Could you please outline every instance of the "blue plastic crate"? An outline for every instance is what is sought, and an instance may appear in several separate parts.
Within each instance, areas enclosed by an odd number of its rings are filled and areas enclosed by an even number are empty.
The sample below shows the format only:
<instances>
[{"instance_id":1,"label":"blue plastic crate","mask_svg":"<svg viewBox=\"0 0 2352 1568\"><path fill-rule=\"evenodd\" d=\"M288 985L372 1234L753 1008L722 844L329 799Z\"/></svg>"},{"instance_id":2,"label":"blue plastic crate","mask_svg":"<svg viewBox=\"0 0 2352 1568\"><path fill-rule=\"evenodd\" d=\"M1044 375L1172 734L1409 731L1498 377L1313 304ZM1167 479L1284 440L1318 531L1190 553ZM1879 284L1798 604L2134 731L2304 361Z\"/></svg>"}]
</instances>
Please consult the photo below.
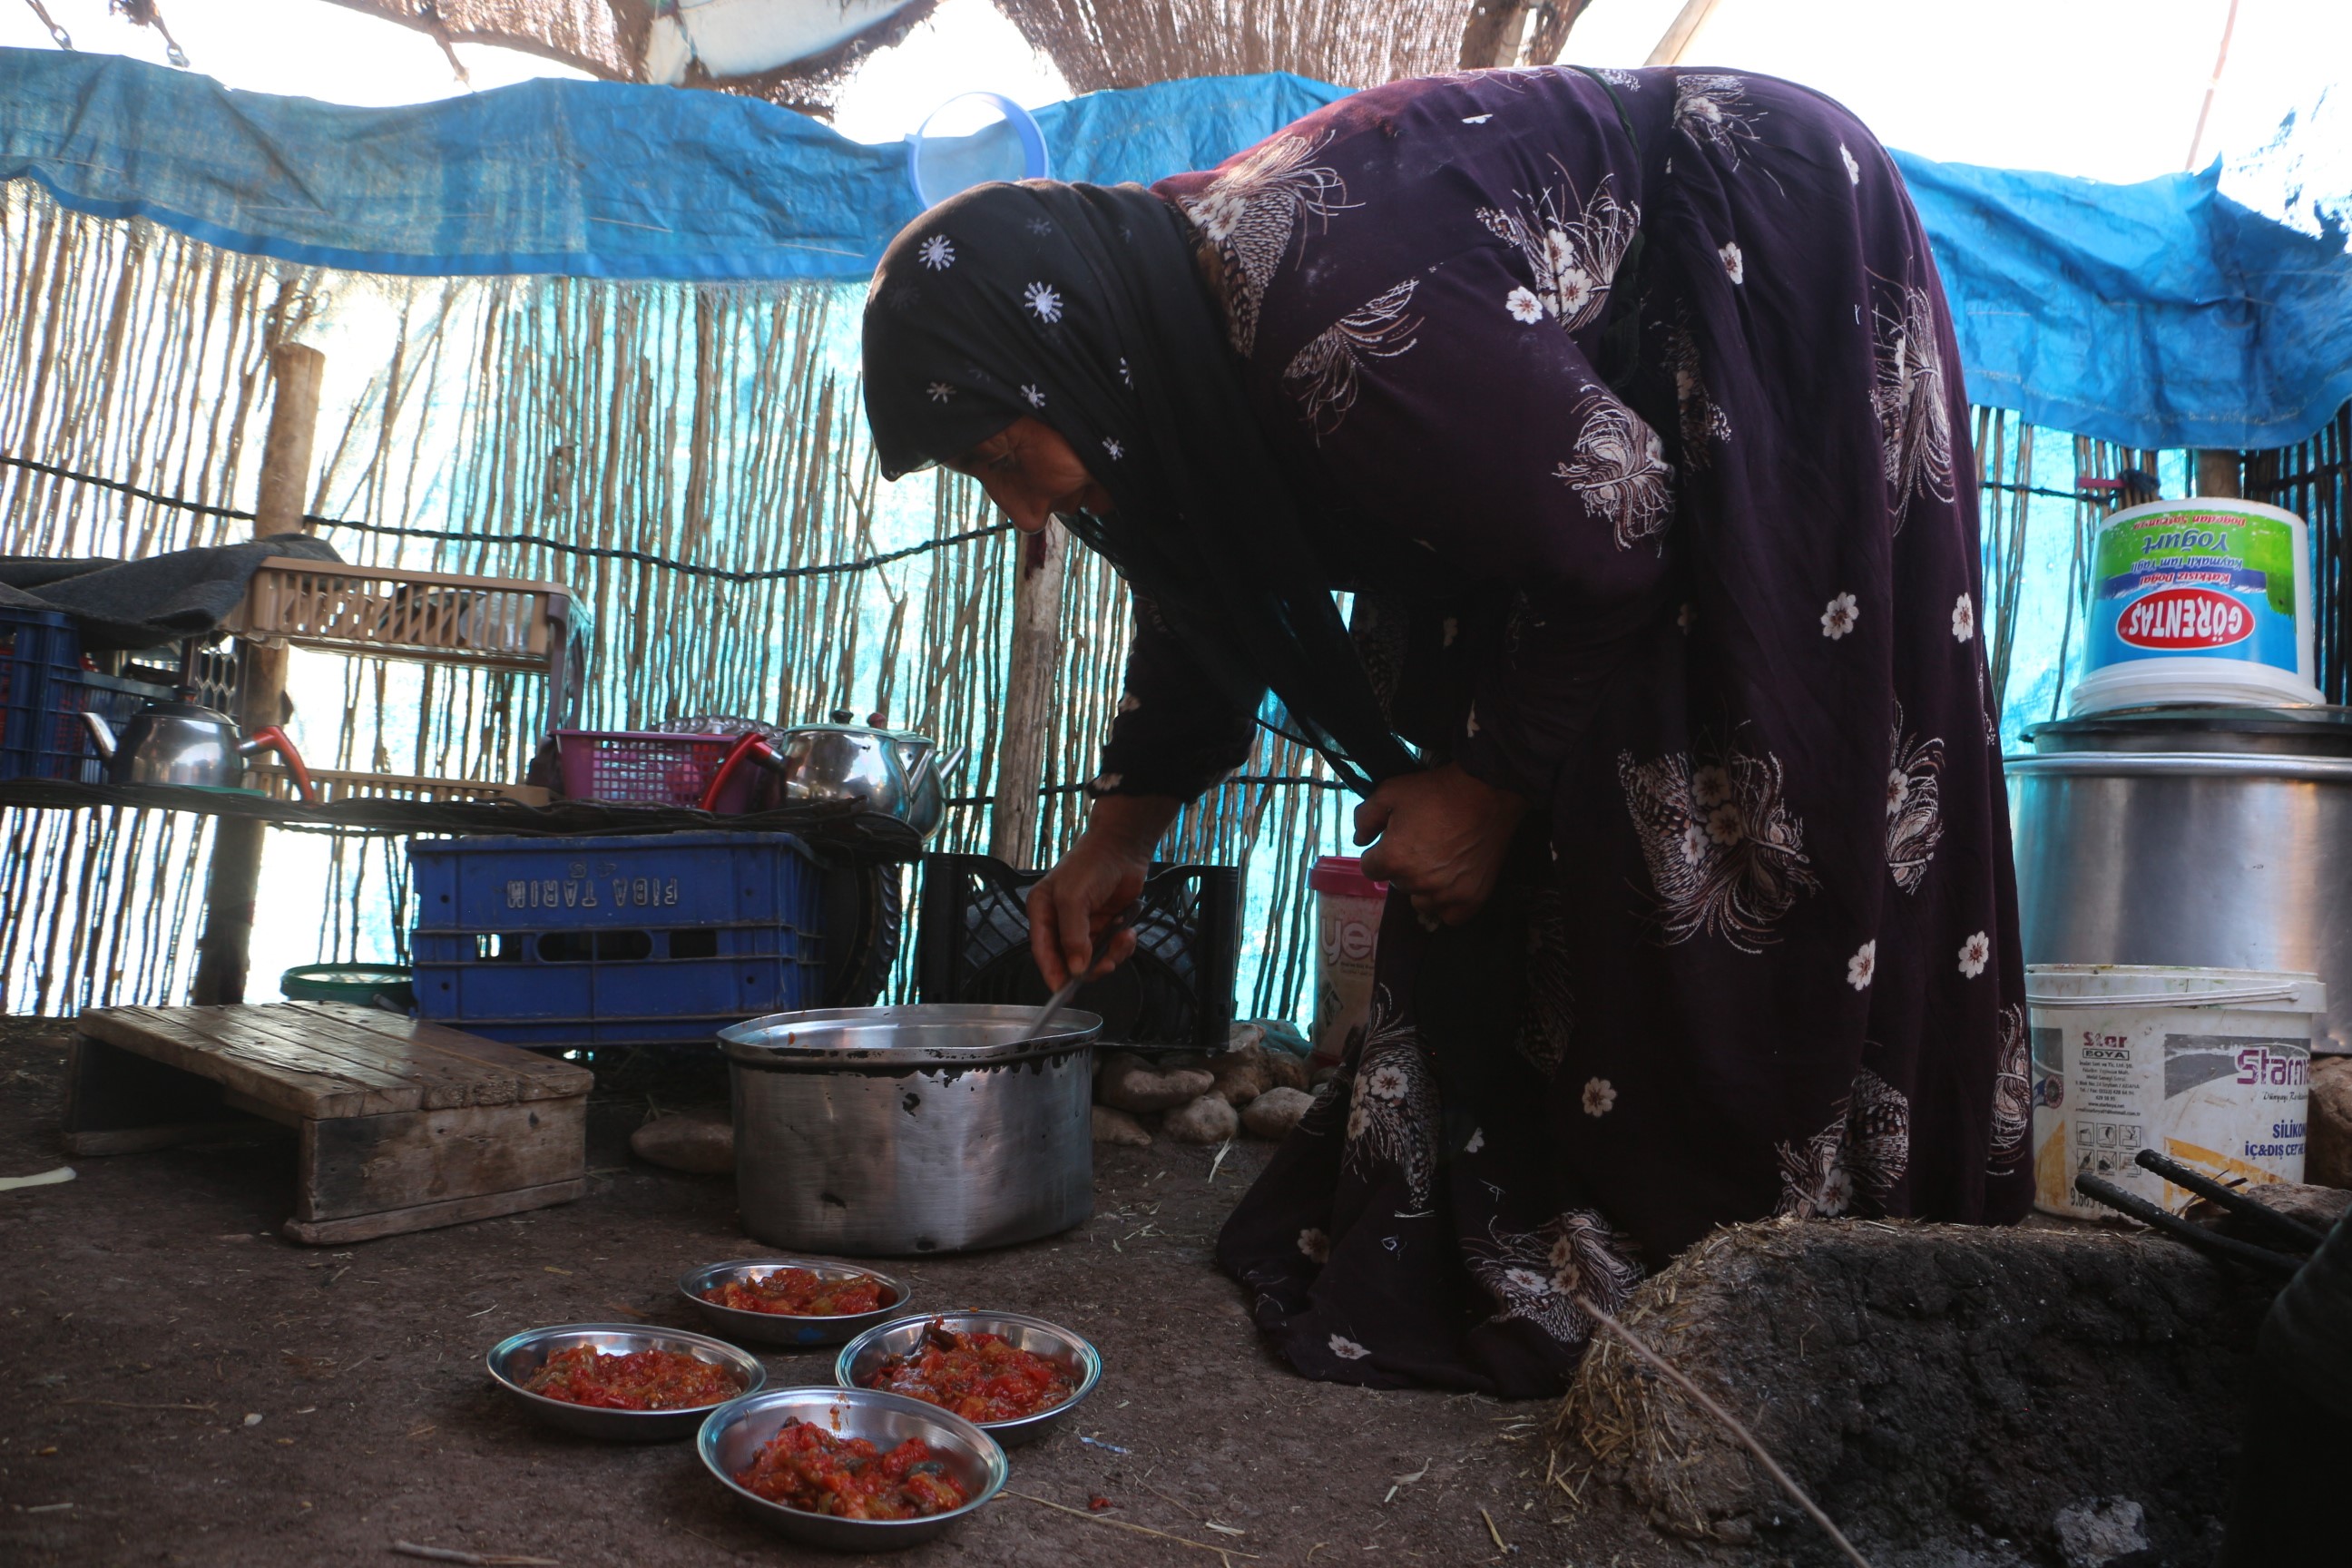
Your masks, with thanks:
<instances>
[{"instance_id":1,"label":"blue plastic crate","mask_svg":"<svg viewBox=\"0 0 2352 1568\"><path fill-rule=\"evenodd\" d=\"M814 935L821 917L820 873L802 842L792 835L711 831L606 838L497 837L413 840L409 850L416 931L466 934L575 929L645 929L744 924L792 925Z\"/></svg>"},{"instance_id":2,"label":"blue plastic crate","mask_svg":"<svg viewBox=\"0 0 2352 1568\"><path fill-rule=\"evenodd\" d=\"M0 609L0 777L82 780L86 764L96 754L83 722L79 633L72 618L60 613Z\"/></svg>"},{"instance_id":3,"label":"blue plastic crate","mask_svg":"<svg viewBox=\"0 0 2352 1568\"><path fill-rule=\"evenodd\" d=\"M800 841L787 835L710 832L610 839L486 838L413 842L410 858L418 914L410 952L418 1014L510 1044L542 1047L709 1041L718 1029L748 1017L822 1005L824 980L821 875Z\"/></svg>"}]
</instances>

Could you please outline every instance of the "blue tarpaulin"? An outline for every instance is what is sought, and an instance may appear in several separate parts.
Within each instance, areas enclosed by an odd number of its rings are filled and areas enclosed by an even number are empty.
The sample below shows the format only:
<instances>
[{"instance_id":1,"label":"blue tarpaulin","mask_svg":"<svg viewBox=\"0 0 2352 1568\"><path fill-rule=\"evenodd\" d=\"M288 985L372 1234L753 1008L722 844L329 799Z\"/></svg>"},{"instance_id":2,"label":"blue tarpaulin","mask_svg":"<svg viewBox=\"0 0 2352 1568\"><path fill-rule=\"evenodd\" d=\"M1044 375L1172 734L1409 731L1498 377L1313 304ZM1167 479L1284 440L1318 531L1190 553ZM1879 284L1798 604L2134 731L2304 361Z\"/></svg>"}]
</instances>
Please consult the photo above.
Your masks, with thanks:
<instances>
[{"instance_id":1,"label":"blue tarpaulin","mask_svg":"<svg viewBox=\"0 0 2352 1568\"><path fill-rule=\"evenodd\" d=\"M763 280L863 278L916 206L903 146L860 144L792 111L727 95L606 83L538 81L424 105L371 110L229 90L205 78L111 57L0 48L0 178L29 178L77 212L147 218L224 247L310 264L409 275L554 274L617 279ZM1931 237L1957 316L1970 396L2040 423L2139 447L2269 447L2301 439L2352 395L2352 266L2340 237L2301 235L2219 195L2216 169L2126 186L1897 156ZM1146 179L1212 164L1345 90L1285 74L1192 79L1089 95L1036 111L1058 177L1103 183Z\"/></svg>"}]
</instances>

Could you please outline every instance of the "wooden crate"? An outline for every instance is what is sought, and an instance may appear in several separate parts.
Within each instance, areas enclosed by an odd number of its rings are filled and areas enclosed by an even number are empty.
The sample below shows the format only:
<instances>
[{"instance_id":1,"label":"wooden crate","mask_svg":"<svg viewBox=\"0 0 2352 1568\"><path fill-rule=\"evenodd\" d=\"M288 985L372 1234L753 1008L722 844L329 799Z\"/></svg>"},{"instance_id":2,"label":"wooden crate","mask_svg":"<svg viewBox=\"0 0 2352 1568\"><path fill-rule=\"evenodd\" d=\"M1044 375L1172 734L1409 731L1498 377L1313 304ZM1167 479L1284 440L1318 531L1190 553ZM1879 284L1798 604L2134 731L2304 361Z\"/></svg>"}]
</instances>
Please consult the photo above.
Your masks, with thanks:
<instances>
[{"instance_id":1,"label":"wooden crate","mask_svg":"<svg viewBox=\"0 0 2352 1568\"><path fill-rule=\"evenodd\" d=\"M572 590L556 583L483 577L318 562L301 557L265 560L223 629L245 638L331 651L422 659L430 662L544 672L560 679L572 611Z\"/></svg>"},{"instance_id":2,"label":"wooden crate","mask_svg":"<svg viewBox=\"0 0 2352 1568\"><path fill-rule=\"evenodd\" d=\"M433 802L513 802L520 805L543 807L550 804L552 792L542 786L412 776L359 771L310 768L309 773L320 803L362 799L389 799ZM278 764L250 763L246 775L247 785L275 799L289 801L299 799L289 772Z\"/></svg>"},{"instance_id":3,"label":"wooden crate","mask_svg":"<svg viewBox=\"0 0 2352 1568\"><path fill-rule=\"evenodd\" d=\"M71 1063L65 1130L68 1152L83 1157L138 1152L217 1135L254 1116L296 1129L301 1142L293 1215L281 1228L293 1241L332 1246L570 1202L584 1192L586 1100L593 1076L583 1068L398 1015L338 1003L293 1003L198 1007L95 1009L80 1014Z\"/></svg>"}]
</instances>

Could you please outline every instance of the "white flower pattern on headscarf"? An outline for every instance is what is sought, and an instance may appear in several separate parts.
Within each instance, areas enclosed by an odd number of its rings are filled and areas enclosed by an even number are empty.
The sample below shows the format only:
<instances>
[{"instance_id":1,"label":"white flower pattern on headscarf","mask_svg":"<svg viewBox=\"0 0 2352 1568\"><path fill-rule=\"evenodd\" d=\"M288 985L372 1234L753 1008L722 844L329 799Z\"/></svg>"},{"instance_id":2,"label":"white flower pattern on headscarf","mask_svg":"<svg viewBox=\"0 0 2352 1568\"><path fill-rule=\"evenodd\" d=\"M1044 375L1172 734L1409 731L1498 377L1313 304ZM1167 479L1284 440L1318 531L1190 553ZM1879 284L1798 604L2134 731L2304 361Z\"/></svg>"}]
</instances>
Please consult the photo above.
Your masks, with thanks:
<instances>
[{"instance_id":1,"label":"white flower pattern on headscarf","mask_svg":"<svg viewBox=\"0 0 2352 1568\"><path fill-rule=\"evenodd\" d=\"M1888 868L1897 887L1906 894L1916 892L1924 879L1943 834L1938 775L1945 757L1941 738L1916 739L1904 734L1902 708L1896 704L1887 785L1885 852Z\"/></svg>"},{"instance_id":2,"label":"white flower pattern on headscarf","mask_svg":"<svg viewBox=\"0 0 2352 1568\"><path fill-rule=\"evenodd\" d=\"M1528 1321L1564 1347L1575 1350L1588 1342L1595 1325L1572 1298L1581 1296L1607 1313L1615 1314L1645 1273L1634 1238L1615 1229L1598 1210L1570 1210L1531 1232L1512 1232L1491 1221L1486 1240L1465 1239L1464 1247L1473 1276L1497 1306L1488 1323Z\"/></svg>"},{"instance_id":3,"label":"white flower pattern on headscarf","mask_svg":"<svg viewBox=\"0 0 2352 1568\"><path fill-rule=\"evenodd\" d=\"M1356 402L1362 360L1396 358L1415 347L1422 320L1405 314L1420 279L1409 279L1373 298L1307 342L1283 369L1282 381L1299 406L1317 441L1336 430Z\"/></svg>"},{"instance_id":4,"label":"white flower pattern on headscarf","mask_svg":"<svg viewBox=\"0 0 2352 1568\"><path fill-rule=\"evenodd\" d=\"M1301 216L1325 217L1347 205L1345 185L1334 169L1307 162L1330 139L1328 133L1315 142L1298 135L1276 135L1216 176L1199 195L1182 202L1184 212L1218 251L1228 271L1227 325L1233 348L1246 358L1254 346L1259 309L1265 291L1287 249Z\"/></svg>"},{"instance_id":5,"label":"white flower pattern on headscarf","mask_svg":"<svg viewBox=\"0 0 2352 1568\"><path fill-rule=\"evenodd\" d=\"M1775 1214L1800 1218L1833 1217L1850 1213L1870 1215L1884 1214L1885 1203L1907 1171L1910 1146L1910 1112L1907 1100L1897 1089L1866 1068L1855 1077L1847 1096L1835 1104L1830 1123L1801 1146L1783 1142L1776 1145L1783 1188Z\"/></svg>"},{"instance_id":6,"label":"white flower pattern on headscarf","mask_svg":"<svg viewBox=\"0 0 2352 1568\"><path fill-rule=\"evenodd\" d=\"M943 270L951 266L955 258L953 244L944 234L933 234L922 242L918 253L922 265L931 270Z\"/></svg>"},{"instance_id":7,"label":"white flower pattern on headscarf","mask_svg":"<svg viewBox=\"0 0 2352 1568\"><path fill-rule=\"evenodd\" d=\"M1419 1032L1395 1005L1386 986L1377 986L1373 995L1351 1096L1342 1168L1360 1174L1375 1163L1393 1165L1402 1176L1413 1208L1426 1209L1432 1197L1439 1128L1439 1094Z\"/></svg>"},{"instance_id":8,"label":"white flower pattern on headscarf","mask_svg":"<svg viewBox=\"0 0 2352 1568\"><path fill-rule=\"evenodd\" d=\"M1678 303L1675 323L1667 337L1666 363L1675 382L1682 466L1693 472L1708 467L1711 444L1728 441L1733 434L1724 412L1711 398L1704 376L1699 351L1686 307Z\"/></svg>"},{"instance_id":9,"label":"white flower pattern on headscarf","mask_svg":"<svg viewBox=\"0 0 2352 1568\"><path fill-rule=\"evenodd\" d=\"M1530 271L1537 307L1568 331L1576 331L1598 319L1624 256L1640 226L1640 207L1619 203L1608 178L1603 179L1589 202L1580 202L1557 159L1552 161L1562 175L1559 186L1532 194L1515 192L1520 205L1512 212L1479 207L1475 216L1492 232L1518 250Z\"/></svg>"},{"instance_id":10,"label":"white flower pattern on headscarf","mask_svg":"<svg viewBox=\"0 0 2352 1568\"><path fill-rule=\"evenodd\" d=\"M1579 426L1572 460L1556 465L1555 475L1577 492L1589 514L1612 524L1617 547L1623 550L1663 532L1672 519L1671 468L1664 461L1659 437L1627 406L1604 390L1590 394L1570 416Z\"/></svg>"},{"instance_id":11,"label":"white flower pattern on headscarf","mask_svg":"<svg viewBox=\"0 0 2352 1568\"><path fill-rule=\"evenodd\" d=\"M1024 289L1024 305L1037 316L1040 321L1050 324L1060 321L1062 311L1062 300L1058 292L1046 283L1032 281Z\"/></svg>"},{"instance_id":12,"label":"white flower pattern on headscarf","mask_svg":"<svg viewBox=\"0 0 2352 1568\"><path fill-rule=\"evenodd\" d=\"M2032 1119L2032 1095L2028 1032L2023 1006L2013 1004L2001 1009L1998 1016L1999 1053L1996 1061L1991 1113L1988 1173L2000 1176L2013 1169L2024 1153Z\"/></svg>"},{"instance_id":13,"label":"white flower pattern on headscarf","mask_svg":"<svg viewBox=\"0 0 2352 1568\"><path fill-rule=\"evenodd\" d=\"M1701 935L1718 936L1738 950L1754 952L1775 939L1774 926L1789 912L1799 894L1820 887L1803 849L1803 826L1786 804L1782 766L1771 754L1749 755L1727 747L1716 760L1696 763L1689 752L1670 752L1647 763L1637 763L1629 751L1618 755L1619 778L1658 900L1663 940L1671 945Z\"/></svg>"},{"instance_id":14,"label":"white flower pattern on headscarf","mask_svg":"<svg viewBox=\"0 0 2352 1568\"><path fill-rule=\"evenodd\" d=\"M1754 122L1764 116L1747 101L1744 80L1736 74L1696 73L1677 76L1673 123L1696 146L1713 148L1735 172L1738 169L1744 147L1760 141Z\"/></svg>"},{"instance_id":15,"label":"white flower pattern on headscarf","mask_svg":"<svg viewBox=\"0 0 2352 1568\"><path fill-rule=\"evenodd\" d=\"M1892 286L1892 297L1874 307L1872 324L1875 371L1873 402L1881 426L1883 466L1895 531L1899 533L1915 499L1923 498L1948 504L1954 500L1950 415L1933 298L1924 287L1905 283Z\"/></svg>"},{"instance_id":16,"label":"white flower pattern on headscarf","mask_svg":"<svg viewBox=\"0 0 2352 1568\"><path fill-rule=\"evenodd\" d=\"M1973 979L1982 974L1990 961L1990 934L1984 931L1970 934L1958 952L1958 968L1964 977Z\"/></svg>"}]
</instances>

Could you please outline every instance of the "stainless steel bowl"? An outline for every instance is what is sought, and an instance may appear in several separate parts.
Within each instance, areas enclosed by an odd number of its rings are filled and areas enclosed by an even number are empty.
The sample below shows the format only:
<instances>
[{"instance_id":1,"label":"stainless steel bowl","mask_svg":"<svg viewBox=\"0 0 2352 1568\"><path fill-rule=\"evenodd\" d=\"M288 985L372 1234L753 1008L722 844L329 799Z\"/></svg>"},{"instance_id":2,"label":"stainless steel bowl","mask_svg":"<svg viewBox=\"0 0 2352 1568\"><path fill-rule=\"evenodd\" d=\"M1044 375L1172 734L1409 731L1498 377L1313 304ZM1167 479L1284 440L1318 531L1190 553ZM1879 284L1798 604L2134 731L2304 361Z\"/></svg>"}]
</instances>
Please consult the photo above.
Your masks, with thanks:
<instances>
[{"instance_id":1,"label":"stainless steel bowl","mask_svg":"<svg viewBox=\"0 0 2352 1568\"><path fill-rule=\"evenodd\" d=\"M521 1404L533 1417L558 1430L610 1441L664 1441L689 1436L719 1404L658 1411L615 1410L582 1405L531 1393L522 1385L552 1353L584 1342L609 1355L653 1350L681 1352L733 1371L742 1381L741 1396L755 1394L766 1384L766 1370L754 1355L715 1339L688 1331L638 1325L574 1324L529 1330L502 1340L488 1352L485 1362L494 1383Z\"/></svg>"},{"instance_id":2,"label":"stainless steel bowl","mask_svg":"<svg viewBox=\"0 0 2352 1568\"><path fill-rule=\"evenodd\" d=\"M678 1289L697 1312L720 1335L739 1344L746 1342L793 1346L840 1344L867 1329L903 1314L911 1293L905 1282L874 1269L826 1260L790 1258L722 1262L690 1270L679 1279ZM761 1279L782 1268L802 1268L826 1279L862 1276L877 1280L893 1298L886 1305L866 1313L821 1316L788 1315L730 1308L703 1300L699 1292L735 1280Z\"/></svg>"},{"instance_id":3,"label":"stainless steel bowl","mask_svg":"<svg viewBox=\"0 0 2352 1568\"><path fill-rule=\"evenodd\" d=\"M835 1380L843 1388L865 1392L861 1381L888 1357L908 1355L919 1343L927 1326L936 1321L951 1331L994 1333L1062 1368L1074 1382L1074 1393L1058 1405L1017 1420L975 1424L1005 1448L1017 1447L1042 1438L1061 1424L1091 1393L1101 1377L1101 1357L1089 1342L1066 1329L1032 1316L1005 1312L935 1312L899 1318L866 1331L844 1347L835 1363Z\"/></svg>"},{"instance_id":4,"label":"stainless steel bowl","mask_svg":"<svg viewBox=\"0 0 2352 1568\"><path fill-rule=\"evenodd\" d=\"M698 1453L711 1474L772 1526L791 1539L826 1549L854 1552L889 1551L933 1540L989 1502L1007 1480L1008 1468L1001 1445L972 1424L924 1402L896 1394L853 1389L806 1387L767 1391L720 1405L703 1423L697 1442ZM864 1438L886 1451L912 1436L940 1450L950 1471L971 1495L964 1507L929 1518L907 1521L854 1521L806 1512L764 1500L736 1483L735 1475L750 1466L759 1448L794 1418L814 1424L843 1438Z\"/></svg>"}]
</instances>

